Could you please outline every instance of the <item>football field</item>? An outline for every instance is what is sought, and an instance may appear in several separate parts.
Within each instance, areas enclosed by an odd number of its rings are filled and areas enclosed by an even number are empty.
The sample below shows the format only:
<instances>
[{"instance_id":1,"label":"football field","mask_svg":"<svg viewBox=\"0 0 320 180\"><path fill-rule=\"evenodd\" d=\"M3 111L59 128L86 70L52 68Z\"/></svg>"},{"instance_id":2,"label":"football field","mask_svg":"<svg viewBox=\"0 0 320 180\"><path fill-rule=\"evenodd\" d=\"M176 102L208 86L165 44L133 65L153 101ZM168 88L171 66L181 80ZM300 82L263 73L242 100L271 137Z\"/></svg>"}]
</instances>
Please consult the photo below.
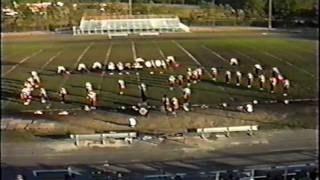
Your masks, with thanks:
<instances>
[{"instance_id":1,"label":"football field","mask_svg":"<svg viewBox=\"0 0 320 180\"><path fill-rule=\"evenodd\" d=\"M191 87L192 93L191 104L204 104L215 108L224 102L231 104L239 104L256 100L260 102L274 100L285 100L279 87L273 95L269 91L269 82L267 78L267 86L264 91L259 90L257 80L251 89L246 88L246 73L252 72L255 64L261 64L264 68L266 77L271 77L271 67L278 67L284 76L291 81L288 99L317 99L317 48L316 41L291 38L285 34L271 33L263 36L260 31L251 33L214 33L172 34L153 38L135 37L108 39L103 36L84 36L52 35L45 37L13 38L5 37L3 43L3 53L1 58L2 78L2 112L18 114L22 112L46 109L46 105L41 104L35 90L35 97L29 106L23 105L19 98L19 94L25 80L30 76L30 72L34 70L38 71L43 84L48 93L51 109L65 109L63 110L82 108L87 102L86 97L85 82L91 82L96 90L98 99L98 109L107 111L117 109L122 106L131 106L141 102L138 84L143 81L148 87L147 95L149 104L158 107L162 104L161 98L165 94L170 97L174 96L179 98L183 95L181 89L177 87L173 91L169 91L168 80L169 75L185 74L187 69L199 67L204 68L204 79ZM57 65L62 65L73 71L79 63L84 62L89 68L96 61L106 64L110 62L134 62L135 57L140 57L146 60L164 59L168 56L174 56L176 60L181 66L175 69L168 69L162 74L157 71L152 75L148 69L140 70L138 77L134 71L124 75L114 75L94 73L83 74L73 73L68 76L60 76L56 74ZM58 92L59 87L65 87L70 93L67 104L60 104ZM119 95L117 79L122 79L126 81L128 88L123 95ZM235 86L235 73L239 69L244 75L241 87ZM211 67L216 67L220 73L217 82L212 81L210 75ZM224 84L224 73L227 69L232 72L232 84ZM231 66L229 62L230 58L238 58L240 66ZM159 107L152 111L160 111Z\"/></svg>"}]
</instances>

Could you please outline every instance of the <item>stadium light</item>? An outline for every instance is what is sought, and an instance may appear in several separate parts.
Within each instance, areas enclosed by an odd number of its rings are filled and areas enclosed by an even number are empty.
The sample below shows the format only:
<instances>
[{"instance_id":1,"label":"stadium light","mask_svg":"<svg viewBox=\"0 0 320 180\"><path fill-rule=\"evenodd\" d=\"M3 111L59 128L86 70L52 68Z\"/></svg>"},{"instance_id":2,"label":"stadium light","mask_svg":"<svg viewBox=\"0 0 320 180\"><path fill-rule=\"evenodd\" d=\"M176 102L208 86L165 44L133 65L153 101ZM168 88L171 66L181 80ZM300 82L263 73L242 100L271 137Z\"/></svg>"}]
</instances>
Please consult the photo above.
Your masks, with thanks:
<instances>
[{"instance_id":1,"label":"stadium light","mask_svg":"<svg viewBox=\"0 0 320 180\"><path fill-rule=\"evenodd\" d=\"M269 0L269 5L268 12L269 10L268 17L268 29L271 30L272 28L272 0Z\"/></svg>"}]
</instances>

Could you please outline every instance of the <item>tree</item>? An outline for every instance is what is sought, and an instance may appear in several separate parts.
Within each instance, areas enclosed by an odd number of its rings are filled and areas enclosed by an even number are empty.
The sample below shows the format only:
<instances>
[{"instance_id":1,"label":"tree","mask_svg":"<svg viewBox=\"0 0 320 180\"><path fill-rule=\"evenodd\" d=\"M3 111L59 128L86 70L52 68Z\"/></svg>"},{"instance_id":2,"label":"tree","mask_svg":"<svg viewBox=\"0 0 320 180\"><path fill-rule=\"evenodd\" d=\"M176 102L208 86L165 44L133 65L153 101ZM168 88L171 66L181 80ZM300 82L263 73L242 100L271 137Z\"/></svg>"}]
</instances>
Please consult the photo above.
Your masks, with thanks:
<instances>
[{"instance_id":1,"label":"tree","mask_svg":"<svg viewBox=\"0 0 320 180\"><path fill-rule=\"evenodd\" d=\"M274 10L274 14L277 19L284 20L289 20L295 9L296 4L297 6L297 1L295 0L277 0L275 1L273 6Z\"/></svg>"},{"instance_id":2,"label":"tree","mask_svg":"<svg viewBox=\"0 0 320 180\"><path fill-rule=\"evenodd\" d=\"M264 11L264 7L265 5L264 0L247 0L245 3L244 7L244 11L246 15L247 18L259 18L264 17L265 13Z\"/></svg>"}]
</instances>

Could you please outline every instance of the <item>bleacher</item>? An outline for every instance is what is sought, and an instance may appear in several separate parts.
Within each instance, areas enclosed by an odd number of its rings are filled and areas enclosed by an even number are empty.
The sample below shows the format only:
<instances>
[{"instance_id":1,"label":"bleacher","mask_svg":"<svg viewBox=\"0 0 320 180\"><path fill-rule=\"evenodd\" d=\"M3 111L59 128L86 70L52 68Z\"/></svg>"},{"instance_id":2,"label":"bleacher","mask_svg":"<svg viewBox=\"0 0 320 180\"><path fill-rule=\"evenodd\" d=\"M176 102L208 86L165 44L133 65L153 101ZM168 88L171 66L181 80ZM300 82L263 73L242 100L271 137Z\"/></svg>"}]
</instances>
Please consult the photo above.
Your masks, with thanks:
<instances>
[{"instance_id":1,"label":"bleacher","mask_svg":"<svg viewBox=\"0 0 320 180\"><path fill-rule=\"evenodd\" d=\"M187 26L180 22L180 20L177 16L163 15L123 15L119 16L83 16L80 23L80 27L73 27L73 35L96 34L106 34L110 35L115 34L155 34L171 32L189 32L189 28Z\"/></svg>"}]
</instances>

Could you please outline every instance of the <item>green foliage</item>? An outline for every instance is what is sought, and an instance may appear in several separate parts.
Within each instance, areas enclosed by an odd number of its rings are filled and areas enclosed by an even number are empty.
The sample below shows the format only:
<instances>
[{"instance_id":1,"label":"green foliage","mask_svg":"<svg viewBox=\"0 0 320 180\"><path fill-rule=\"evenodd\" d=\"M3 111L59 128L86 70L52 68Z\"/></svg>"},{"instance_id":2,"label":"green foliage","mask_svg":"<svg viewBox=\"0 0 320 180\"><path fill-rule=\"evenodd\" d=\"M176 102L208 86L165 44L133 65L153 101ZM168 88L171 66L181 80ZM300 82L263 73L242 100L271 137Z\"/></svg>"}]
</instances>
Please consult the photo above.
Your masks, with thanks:
<instances>
[{"instance_id":1,"label":"green foliage","mask_svg":"<svg viewBox=\"0 0 320 180\"><path fill-rule=\"evenodd\" d=\"M258 18L263 17L265 16L264 7L265 5L264 0L247 0L244 6L244 10L247 18Z\"/></svg>"},{"instance_id":2,"label":"green foliage","mask_svg":"<svg viewBox=\"0 0 320 180\"><path fill-rule=\"evenodd\" d=\"M211 25L216 23L218 25L264 25L268 10L268 0L215 0L215 5L214 7L211 0L133 0L133 14L173 14L179 16L182 21L190 25ZM79 25L82 15L91 11L92 16L101 14L100 9L100 2L107 3L104 14L128 14L128 7L125 3L121 4L116 2L128 2L128 0L59 0L65 3L64 7L51 6L47 10L46 15L41 15L37 13L33 13L24 3L40 2L38 0L15 0L20 6L15 10L20 13L15 17L4 17L2 23L6 30L14 31L29 30L41 30L39 29L53 30L56 28L73 25ZM306 18L315 21L318 15L317 0L273 0L273 16L276 21L283 25L291 22L296 18ZM199 5L199 8L194 8L194 6L178 6L162 5L157 3L171 4L170 3L182 4ZM12 0L3 0L1 7L13 7ZM78 3L77 9L73 9L73 3ZM53 2L57 2L58 0L47 0Z\"/></svg>"}]
</instances>

